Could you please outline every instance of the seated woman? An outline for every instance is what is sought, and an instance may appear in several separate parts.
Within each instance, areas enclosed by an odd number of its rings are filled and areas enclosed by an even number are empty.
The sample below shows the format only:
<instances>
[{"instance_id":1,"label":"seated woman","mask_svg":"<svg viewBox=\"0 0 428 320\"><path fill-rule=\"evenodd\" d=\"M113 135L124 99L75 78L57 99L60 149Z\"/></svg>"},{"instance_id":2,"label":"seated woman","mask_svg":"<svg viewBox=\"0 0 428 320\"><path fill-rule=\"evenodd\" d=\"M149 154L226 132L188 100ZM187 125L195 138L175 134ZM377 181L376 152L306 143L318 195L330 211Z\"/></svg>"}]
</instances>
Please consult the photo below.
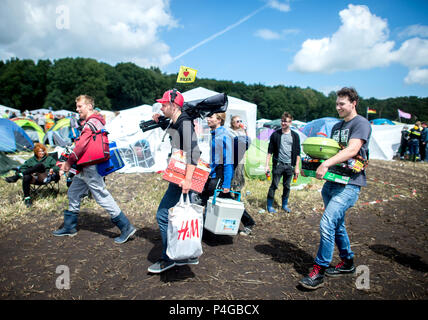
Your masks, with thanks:
<instances>
[{"instance_id":1,"label":"seated woman","mask_svg":"<svg viewBox=\"0 0 428 320\"><path fill-rule=\"evenodd\" d=\"M52 157L48 155L46 147L42 144L36 142L34 149L34 156L24 162L14 176L6 178L6 181L10 183L15 182L21 177L23 178L22 187L23 185L24 201L27 207L30 207L32 203L30 195L30 184L36 184L40 185L49 183L51 181L59 181L60 177L59 168L56 164L56 160Z\"/></svg>"}]
</instances>

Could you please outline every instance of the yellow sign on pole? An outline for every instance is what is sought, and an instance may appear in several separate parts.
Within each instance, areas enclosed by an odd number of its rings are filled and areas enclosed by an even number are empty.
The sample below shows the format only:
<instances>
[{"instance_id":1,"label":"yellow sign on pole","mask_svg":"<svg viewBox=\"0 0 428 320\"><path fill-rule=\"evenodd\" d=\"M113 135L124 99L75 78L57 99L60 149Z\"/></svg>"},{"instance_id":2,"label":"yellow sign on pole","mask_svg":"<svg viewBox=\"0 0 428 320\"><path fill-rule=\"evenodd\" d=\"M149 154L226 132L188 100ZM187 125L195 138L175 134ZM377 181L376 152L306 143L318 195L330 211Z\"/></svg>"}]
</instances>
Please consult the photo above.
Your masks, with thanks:
<instances>
[{"instance_id":1,"label":"yellow sign on pole","mask_svg":"<svg viewBox=\"0 0 428 320\"><path fill-rule=\"evenodd\" d=\"M189 68L184 66L180 66L180 68L177 79L176 83L191 83L195 81L196 77L197 70L195 69Z\"/></svg>"}]
</instances>

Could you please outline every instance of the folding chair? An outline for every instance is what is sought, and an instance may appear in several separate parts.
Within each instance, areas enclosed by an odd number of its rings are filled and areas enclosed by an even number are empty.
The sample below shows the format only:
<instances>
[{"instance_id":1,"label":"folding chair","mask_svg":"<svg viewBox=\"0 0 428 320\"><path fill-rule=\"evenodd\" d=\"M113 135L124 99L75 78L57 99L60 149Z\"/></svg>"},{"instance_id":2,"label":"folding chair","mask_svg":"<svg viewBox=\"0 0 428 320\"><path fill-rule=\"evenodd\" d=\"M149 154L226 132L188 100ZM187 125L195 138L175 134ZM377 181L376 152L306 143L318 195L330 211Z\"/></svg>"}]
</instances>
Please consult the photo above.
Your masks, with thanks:
<instances>
[{"instance_id":1,"label":"folding chair","mask_svg":"<svg viewBox=\"0 0 428 320\"><path fill-rule=\"evenodd\" d=\"M30 193L34 196L38 195L42 193L48 193L52 194L56 197L59 193L60 185L59 183L61 179L61 176L57 181L53 181L53 180L46 184L37 181L33 184L30 184ZM56 160L58 160L58 156L57 152L53 152L48 154L51 156Z\"/></svg>"}]
</instances>

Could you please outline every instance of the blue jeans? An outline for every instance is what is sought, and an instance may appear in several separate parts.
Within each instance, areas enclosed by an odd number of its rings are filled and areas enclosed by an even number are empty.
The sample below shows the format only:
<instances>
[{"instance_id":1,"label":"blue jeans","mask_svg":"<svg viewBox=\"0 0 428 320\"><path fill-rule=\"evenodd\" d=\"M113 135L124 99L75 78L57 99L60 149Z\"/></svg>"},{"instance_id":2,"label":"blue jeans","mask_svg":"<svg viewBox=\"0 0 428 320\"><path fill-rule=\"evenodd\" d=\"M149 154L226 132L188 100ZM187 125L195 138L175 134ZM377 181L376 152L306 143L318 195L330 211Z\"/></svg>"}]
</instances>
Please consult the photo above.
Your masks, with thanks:
<instances>
[{"instance_id":1,"label":"blue jeans","mask_svg":"<svg viewBox=\"0 0 428 320\"><path fill-rule=\"evenodd\" d=\"M166 255L167 245L167 241L168 219L168 210L173 207L179 202L182 192L182 188L177 185L178 184L170 183L169 184L168 188L163 197L159 205L156 216L160 231L162 240L162 259L168 261L172 260Z\"/></svg>"},{"instance_id":2,"label":"blue jeans","mask_svg":"<svg viewBox=\"0 0 428 320\"><path fill-rule=\"evenodd\" d=\"M419 153L419 141L416 139L412 139L411 141L410 139L408 146L409 144L409 154L412 155L418 155Z\"/></svg>"},{"instance_id":3,"label":"blue jeans","mask_svg":"<svg viewBox=\"0 0 428 320\"><path fill-rule=\"evenodd\" d=\"M327 181L324 185L322 191L322 197L324 202L325 210L320 222L320 244L316 258L315 263L324 267L329 267L331 261L333 257L334 247L335 243L337 245L341 259L352 259L354 255L350 247L350 243L345 226L345 214L348 209L353 206L358 199L361 187L354 185L345 185Z\"/></svg>"}]
</instances>

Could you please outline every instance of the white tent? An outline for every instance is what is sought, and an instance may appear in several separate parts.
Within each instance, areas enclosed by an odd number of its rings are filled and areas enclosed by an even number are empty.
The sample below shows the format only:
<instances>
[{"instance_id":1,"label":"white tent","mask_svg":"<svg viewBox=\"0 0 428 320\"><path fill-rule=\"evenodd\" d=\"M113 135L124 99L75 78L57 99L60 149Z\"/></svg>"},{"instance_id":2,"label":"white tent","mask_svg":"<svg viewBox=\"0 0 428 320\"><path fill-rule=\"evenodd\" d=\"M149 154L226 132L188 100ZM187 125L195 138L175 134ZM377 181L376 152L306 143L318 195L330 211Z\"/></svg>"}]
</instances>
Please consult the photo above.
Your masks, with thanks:
<instances>
[{"instance_id":1,"label":"white tent","mask_svg":"<svg viewBox=\"0 0 428 320\"><path fill-rule=\"evenodd\" d=\"M9 107L2 105L0 105L0 115L1 117L4 113L5 115L6 110L9 110L9 114L13 114L15 111L16 115L20 115L21 114L20 110Z\"/></svg>"},{"instance_id":2,"label":"white tent","mask_svg":"<svg viewBox=\"0 0 428 320\"><path fill-rule=\"evenodd\" d=\"M41 108L39 109L31 110L30 113L34 115L34 114L43 113L41 114L46 114L50 112L50 110L45 108Z\"/></svg>"},{"instance_id":3,"label":"white tent","mask_svg":"<svg viewBox=\"0 0 428 320\"><path fill-rule=\"evenodd\" d=\"M405 124L401 125L371 125L372 128L372 132L369 144L369 158L372 159L388 160L392 160L394 155L396 154L399 148L401 140L401 132Z\"/></svg>"},{"instance_id":4,"label":"white tent","mask_svg":"<svg viewBox=\"0 0 428 320\"><path fill-rule=\"evenodd\" d=\"M106 110L101 110L100 113L104 118L106 121L106 123L108 123L112 121L115 117L116 116L115 112Z\"/></svg>"},{"instance_id":5,"label":"white tent","mask_svg":"<svg viewBox=\"0 0 428 320\"><path fill-rule=\"evenodd\" d=\"M230 127L230 120L232 116L236 115L240 116L244 123L247 127L248 134L251 139L255 139L256 135L257 105L234 97L228 95L228 108L226 113L227 117L225 127ZM182 92L185 102L194 100L203 99L217 94L219 93L202 87L198 87L183 93Z\"/></svg>"},{"instance_id":6,"label":"white tent","mask_svg":"<svg viewBox=\"0 0 428 320\"><path fill-rule=\"evenodd\" d=\"M109 140L116 142L119 151L125 163L125 167L118 171L123 173L138 172L154 172L164 170L167 165L167 156L171 149L169 140L166 136L163 143L162 139L165 132L159 128L145 132L142 131L139 125L141 121L151 120L154 112L153 107L149 105L143 105L129 109L121 110L117 116L106 123L106 129L109 133Z\"/></svg>"},{"instance_id":7,"label":"white tent","mask_svg":"<svg viewBox=\"0 0 428 320\"><path fill-rule=\"evenodd\" d=\"M73 111L65 110L55 110L57 111L52 111L53 115L56 116L62 116L66 117L70 114L72 114L76 116L79 114Z\"/></svg>"}]
</instances>

